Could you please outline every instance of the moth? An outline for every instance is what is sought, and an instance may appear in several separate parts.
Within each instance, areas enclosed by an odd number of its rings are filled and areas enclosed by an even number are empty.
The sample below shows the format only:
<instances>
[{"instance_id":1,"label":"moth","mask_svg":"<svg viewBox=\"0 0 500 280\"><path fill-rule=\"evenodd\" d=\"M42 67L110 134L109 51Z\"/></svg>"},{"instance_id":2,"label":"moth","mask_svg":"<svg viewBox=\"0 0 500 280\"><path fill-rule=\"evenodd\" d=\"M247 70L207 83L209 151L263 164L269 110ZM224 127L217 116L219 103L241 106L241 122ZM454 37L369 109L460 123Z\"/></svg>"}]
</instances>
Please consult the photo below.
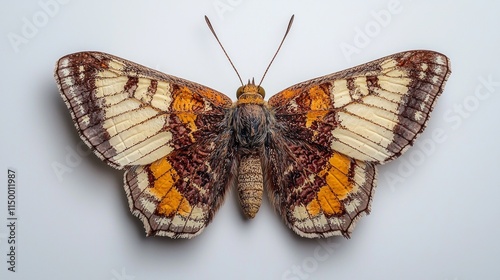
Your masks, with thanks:
<instances>
[{"instance_id":1,"label":"moth","mask_svg":"<svg viewBox=\"0 0 500 280\"><path fill-rule=\"evenodd\" d=\"M395 54L345 70L299 83L283 90L266 101L264 89L252 80L237 89L237 99L234 103L229 97L208 87L151 69L121 58L101 52L79 52L62 57L56 64L54 76L62 96L81 138L100 159L116 169L125 169L124 184L131 212L143 222L147 235L166 236L173 238L191 238L201 233L212 220L229 188L236 188L244 215L252 219L259 209L265 189L273 206L288 227L302 237L313 238L340 235L349 237L359 219L370 212L370 206L376 184L377 166L401 156L422 132L450 73L450 60L443 54L425 50L415 50Z\"/></svg>"}]
</instances>

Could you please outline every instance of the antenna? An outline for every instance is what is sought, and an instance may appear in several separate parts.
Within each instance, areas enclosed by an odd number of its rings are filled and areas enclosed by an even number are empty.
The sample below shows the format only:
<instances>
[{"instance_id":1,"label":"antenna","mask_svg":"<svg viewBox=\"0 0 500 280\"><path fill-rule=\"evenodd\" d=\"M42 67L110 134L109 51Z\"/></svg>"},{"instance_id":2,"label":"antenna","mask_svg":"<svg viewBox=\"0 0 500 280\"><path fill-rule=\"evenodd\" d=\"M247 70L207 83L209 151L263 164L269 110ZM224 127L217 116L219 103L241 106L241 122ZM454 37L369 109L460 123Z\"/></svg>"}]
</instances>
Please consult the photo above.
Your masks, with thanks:
<instances>
[{"instance_id":1,"label":"antenna","mask_svg":"<svg viewBox=\"0 0 500 280\"><path fill-rule=\"evenodd\" d=\"M242 81L241 77L238 72L236 68L230 58L223 46L214 30L214 29L211 23L206 15L205 14L205 19L208 26L210 30L213 34L223 51L229 61L231 65L235 71L239 79L242 86L244 85Z\"/></svg>"},{"instance_id":2,"label":"antenna","mask_svg":"<svg viewBox=\"0 0 500 280\"><path fill-rule=\"evenodd\" d=\"M258 86L260 87L260 86L264 79L271 65L276 57L284 42L284 41L288 34L290 30L294 19L294 15L292 15L289 22L288 26L281 42L278 48L270 62L263 75L261 81L260 81Z\"/></svg>"}]
</instances>

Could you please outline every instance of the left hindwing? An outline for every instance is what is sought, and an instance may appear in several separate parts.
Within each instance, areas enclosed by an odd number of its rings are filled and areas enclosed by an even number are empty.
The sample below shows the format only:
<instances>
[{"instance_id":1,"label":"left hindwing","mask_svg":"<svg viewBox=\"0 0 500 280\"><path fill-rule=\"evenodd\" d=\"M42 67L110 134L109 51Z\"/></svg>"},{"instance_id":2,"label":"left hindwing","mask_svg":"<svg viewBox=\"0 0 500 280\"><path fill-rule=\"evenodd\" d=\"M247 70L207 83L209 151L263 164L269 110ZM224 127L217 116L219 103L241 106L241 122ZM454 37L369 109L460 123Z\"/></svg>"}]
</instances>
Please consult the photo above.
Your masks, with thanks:
<instances>
[{"instance_id":1,"label":"left hindwing","mask_svg":"<svg viewBox=\"0 0 500 280\"><path fill-rule=\"evenodd\" d=\"M409 147L424 129L435 102L442 91L450 72L449 60L446 56L432 51L410 51L396 54L356 67L298 84L282 91L270 99L268 103L275 115L275 125L270 128L265 155L265 175L271 201L288 226L303 237L326 237L334 235L349 236L359 218L370 211L370 204L376 182L376 165L397 158Z\"/></svg>"},{"instance_id":2,"label":"left hindwing","mask_svg":"<svg viewBox=\"0 0 500 280\"><path fill-rule=\"evenodd\" d=\"M224 132L208 136L189 147L176 150L160 160L148 165L128 168L125 174L125 187L131 212L143 222L147 235L168 236L174 238L191 238L201 233L210 222L223 201L227 189L231 184L231 171L234 161L233 145L229 129Z\"/></svg>"}]
</instances>

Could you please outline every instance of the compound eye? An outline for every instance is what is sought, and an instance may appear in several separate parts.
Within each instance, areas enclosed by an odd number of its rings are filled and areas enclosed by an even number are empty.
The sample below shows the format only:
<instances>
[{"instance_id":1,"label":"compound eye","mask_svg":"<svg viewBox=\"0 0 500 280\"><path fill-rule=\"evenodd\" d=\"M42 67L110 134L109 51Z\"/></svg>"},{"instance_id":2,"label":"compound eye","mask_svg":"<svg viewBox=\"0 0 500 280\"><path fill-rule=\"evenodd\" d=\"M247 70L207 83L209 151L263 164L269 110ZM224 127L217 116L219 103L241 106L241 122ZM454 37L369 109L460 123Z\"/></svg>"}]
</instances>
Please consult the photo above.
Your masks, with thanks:
<instances>
[{"instance_id":1,"label":"compound eye","mask_svg":"<svg viewBox=\"0 0 500 280\"><path fill-rule=\"evenodd\" d=\"M246 86L241 86L237 89L236 96L238 99L244 92L244 87Z\"/></svg>"},{"instance_id":2,"label":"compound eye","mask_svg":"<svg viewBox=\"0 0 500 280\"><path fill-rule=\"evenodd\" d=\"M263 99L265 96L265 90L260 86L258 86L258 92L262 97Z\"/></svg>"}]
</instances>

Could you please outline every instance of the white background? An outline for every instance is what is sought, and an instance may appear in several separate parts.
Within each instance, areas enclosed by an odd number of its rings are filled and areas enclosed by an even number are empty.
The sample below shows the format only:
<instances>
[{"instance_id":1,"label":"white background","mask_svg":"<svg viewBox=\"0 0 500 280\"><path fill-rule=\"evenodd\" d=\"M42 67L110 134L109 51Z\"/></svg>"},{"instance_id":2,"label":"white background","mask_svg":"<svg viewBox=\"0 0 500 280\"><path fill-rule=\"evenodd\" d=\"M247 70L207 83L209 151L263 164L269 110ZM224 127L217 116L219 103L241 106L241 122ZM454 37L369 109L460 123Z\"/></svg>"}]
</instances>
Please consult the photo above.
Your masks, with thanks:
<instances>
[{"instance_id":1,"label":"white background","mask_svg":"<svg viewBox=\"0 0 500 280\"><path fill-rule=\"evenodd\" d=\"M500 279L500 238L499 127L500 85L500 22L498 2L418 1L372 1L362 4L357 1L267 1L263 0L173 1L68 1L5 1L0 13L1 132L0 227L0 279L101 279L105 280L158 279L426 279L434 280ZM122 186L122 172L114 170L83 149L52 76L54 64L62 55L85 50L104 51L174 75L204 84L234 97L239 81L204 22L205 13L209 17L245 81L253 77L259 80L282 36L291 15L295 14L294 26L263 84L269 96L292 84L340 70L400 51L412 49L432 49L450 56L453 71L426 130L414 147L399 159L380 168L378 184L371 214L360 221L350 240L340 237L319 241L300 238L287 229L266 200L256 218L250 222L243 219L232 192L211 225L193 240L171 240L167 238L145 238L141 222L130 214ZM7 271L8 236L7 221L7 168L17 170L17 273ZM355 54L345 54L340 46L357 48Z\"/></svg>"}]
</instances>

